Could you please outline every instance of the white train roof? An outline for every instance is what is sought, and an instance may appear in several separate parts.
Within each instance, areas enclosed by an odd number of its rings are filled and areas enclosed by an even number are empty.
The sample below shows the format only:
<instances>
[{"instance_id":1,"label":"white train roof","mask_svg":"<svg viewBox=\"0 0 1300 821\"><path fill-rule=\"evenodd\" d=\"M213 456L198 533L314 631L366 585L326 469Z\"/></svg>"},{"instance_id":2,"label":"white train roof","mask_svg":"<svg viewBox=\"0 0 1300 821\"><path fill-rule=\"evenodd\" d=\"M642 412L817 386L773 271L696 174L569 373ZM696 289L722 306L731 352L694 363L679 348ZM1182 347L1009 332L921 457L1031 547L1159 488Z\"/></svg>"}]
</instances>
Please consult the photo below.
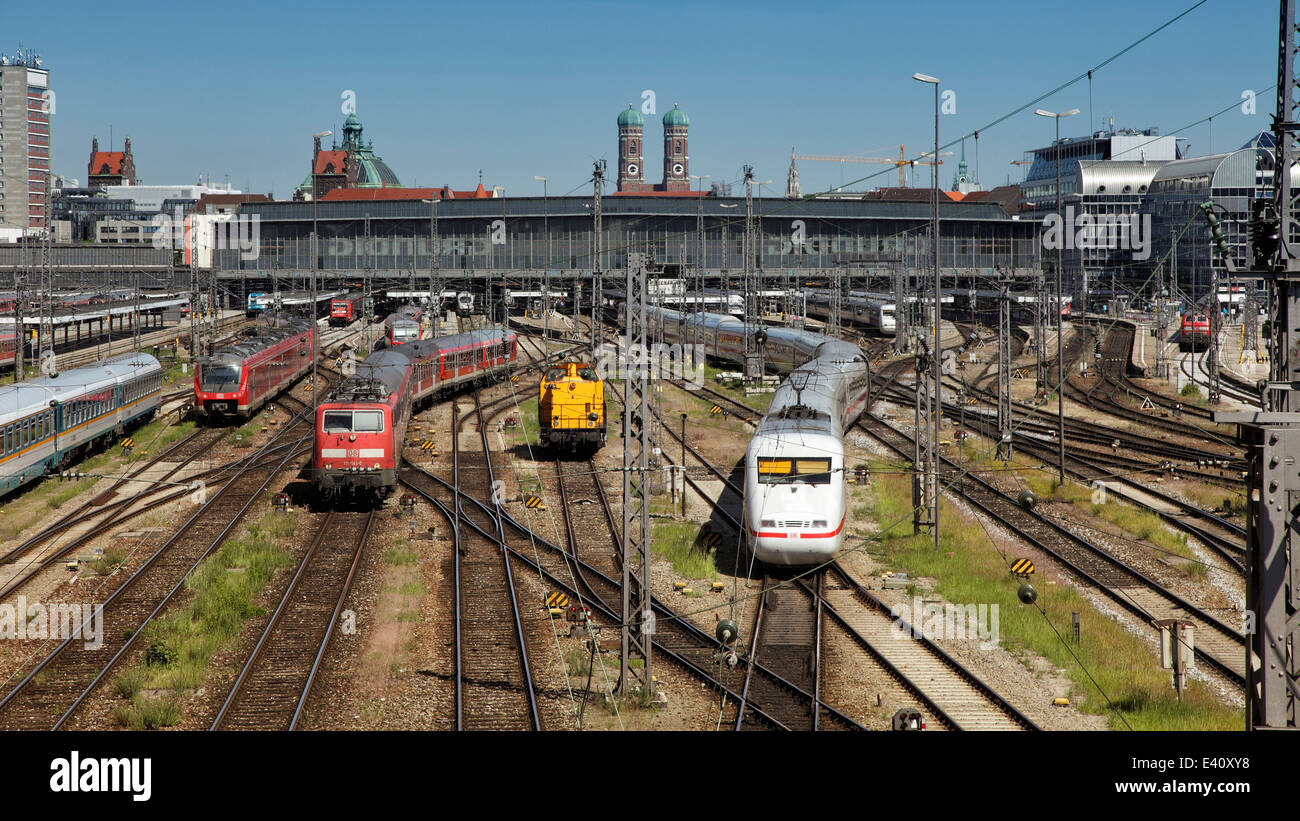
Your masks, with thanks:
<instances>
[{"instance_id":1,"label":"white train roof","mask_svg":"<svg viewBox=\"0 0 1300 821\"><path fill-rule=\"evenodd\" d=\"M84 367L60 373L55 377L43 377L0 388L0 424L5 424L50 406L50 401L67 402L86 394L105 390L142 373L162 370L158 361L147 353L128 353Z\"/></svg>"}]
</instances>

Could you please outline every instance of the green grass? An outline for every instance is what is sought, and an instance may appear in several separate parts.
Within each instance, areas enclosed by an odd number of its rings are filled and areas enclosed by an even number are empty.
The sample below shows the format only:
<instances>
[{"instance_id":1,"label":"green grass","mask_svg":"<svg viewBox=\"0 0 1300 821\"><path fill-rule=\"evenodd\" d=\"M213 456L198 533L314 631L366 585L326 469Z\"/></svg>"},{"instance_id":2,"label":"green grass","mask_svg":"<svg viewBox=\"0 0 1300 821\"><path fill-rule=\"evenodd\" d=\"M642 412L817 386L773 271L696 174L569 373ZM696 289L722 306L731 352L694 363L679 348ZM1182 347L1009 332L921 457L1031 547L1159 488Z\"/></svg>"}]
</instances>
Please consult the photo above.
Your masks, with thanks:
<instances>
[{"instance_id":1,"label":"green grass","mask_svg":"<svg viewBox=\"0 0 1300 821\"><path fill-rule=\"evenodd\" d=\"M383 558L386 563L393 566L414 565L418 560L418 555L406 540L400 538L383 554Z\"/></svg>"},{"instance_id":2,"label":"green grass","mask_svg":"<svg viewBox=\"0 0 1300 821\"><path fill-rule=\"evenodd\" d=\"M246 620L264 614L253 602L276 572L293 564L293 557L277 545L276 540L292 533L295 514L269 513L245 529L240 537L227 542L217 554L207 558L185 582L189 599L185 607L152 623L141 639L149 647L144 663L121 672L113 683L114 692L128 703L115 705L114 714L121 725L141 730L176 724L180 719L180 697L203 684L213 655L236 640ZM145 690L165 693L158 696L143 696Z\"/></svg>"},{"instance_id":3,"label":"green grass","mask_svg":"<svg viewBox=\"0 0 1300 821\"><path fill-rule=\"evenodd\" d=\"M525 445L532 447L537 447L540 441L538 415L538 398L534 397L519 402L518 409L516 415L519 421L519 427L505 431L508 446L513 447Z\"/></svg>"},{"instance_id":4,"label":"green grass","mask_svg":"<svg viewBox=\"0 0 1300 821\"><path fill-rule=\"evenodd\" d=\"M715 580L717 575L714 550L706 551L695 545L700 533L699 525L689 522L654 520L653 525L652 552L668 560L678 575L691 580Z\"/></svg>"},{"instance_id":5,"label":"green grass","mask_svg":"<svg viewBox=\"0 0 1300 821\"><path fill-rule=\"evenodd\" d=\"M261 431L263 423L260 417L254 416L249 422L227 434L226 440L228 444L235 447L246 448L252 446L254 436Z\"/></svg>"},{"instance_id":6,"label":"green grass","mask_svg":"<svg viewBox=\"0 0 1300 821\"><path fill-rule=\"evenodd\" d=\"M911 483L908 476L886 474L873 468L874 513L882 529L899 521L868 549L885 567L936 580L935 590L949 602L998 604L1001 646L1011 652L1032 651L1066 672L1072 683L1071 698L1084 712L1107 716L1111 729L1124 729L1119 715L1138 730L1243 730L1240 710L1223 705L1200 683L1190 682L1180 703L1172 692L1170 674L1161 669L1149 644L1097 609L1071 587L1034 580L1046 619L1035 609L1017 601L1018 581L1009 575L1005 562L983 529L945 504L941 514L941 548L936 553L931 534L911 535ZM1082 613L1082 641L1072 649L1119 710L1113 712L1048 623L1068 636L1073 610ZM1016 546L1006 544L1007 558L1016 559Z\"/></svg>"},{"instance_id":7,"label":"green grass","mask_svg":"<svg viewBox=\"0 0 1300 821\"><path fill-rule=\"evenodd\" d=\"M1183 570L1196 577L1204 576L1206 569L1188 544L1186 534L1170 530L1156 513L1130 505L1113 494L1106 494L1104 503L1093 502L1095 490L1070 481L1061 487L1053 477L1025 475L1024 481L1042 501L1057 501L1064 502L1118 527L1127 537L1152 544L1160 550L1191 561L1183 565Z\"/></svg>"},{"instance_id":8,"label":"green grass","mask_svg":"<svg viewBox=\"0 0 1300 821\"><path fill-rule=\"evenodd\" d=\"M1183 386L1183 388L1179 390L1179 395L1186 398L1198 399L1202 398L1202 392L1197 384L1189 382Z\"/></svg>"}]
</instances>

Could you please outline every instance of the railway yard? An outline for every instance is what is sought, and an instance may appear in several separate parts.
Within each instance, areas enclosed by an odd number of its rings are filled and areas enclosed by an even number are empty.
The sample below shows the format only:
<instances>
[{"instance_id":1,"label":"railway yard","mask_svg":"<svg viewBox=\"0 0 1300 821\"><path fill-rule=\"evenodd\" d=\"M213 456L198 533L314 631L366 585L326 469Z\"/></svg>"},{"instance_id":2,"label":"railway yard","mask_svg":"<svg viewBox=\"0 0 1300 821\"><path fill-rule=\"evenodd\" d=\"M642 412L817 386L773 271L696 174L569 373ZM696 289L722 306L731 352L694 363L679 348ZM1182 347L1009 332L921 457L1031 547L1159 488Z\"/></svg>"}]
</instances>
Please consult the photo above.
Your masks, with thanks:
<instances>
[{"instance_id":1,"label":"railway yard","mask_svg":"<svg viewBox=\"0 0 1300 821\"><path fill-rule=\"evenodd\" d=\"M942 347L961 351L944 375L937 480L942 487L941 544L913 524L915 357L891 354L893 340L870 330L849 333L869 373L862 408L843 432L843 523L835 556L805 567L763 563L746 542L746 452L775 394L745 391L721 377L717 359L683 378L655 380L656 452L649 488L654 687L620 689L624 380L604 381L605 447L552 447L539 439L538 394L549 364L589 360L589 322L569 320L545 339L540 321L512 316L504 354L453 387L448 381L381 427L396 432L402 458L373 470L391 493L326 495L313 478L314 401L353 395L371 363L383 329L319 324L317 376L296 374L243 417L213 419L183 377L169 369L151 422L8 496L0 509L0 606L43 605L14 641L0 642L0 727L5 729L827 730L888 730L904 720L935 730L1237 729L1245 697L1244 462L1233 429L1212 422L1206 405L1166 381L1133 375L1134 323L1081 317L1063 324L1065 459L1057 465L1055 393L1045 398L1034 387L1035 358L1018 331L1009 362L998 362L996 330L961 319L943 323ZM1180 693L1159 661L1162 619L1194 625L1194 662ZM1012 454L998 459L998 375L1011 370ZM402 350L418 383L425 342L402 345L389 336L386 357ZM242 318L230 318L229 339L251 339ZM1194 352L1176 360L1191 379L1202 361ZM1229 384L1224 403L1249 401L1248 389ZM350 438L367 432L356 403ZM479 317L461 317L462 329L490 326Z\"/></svg>"}]
</instances>

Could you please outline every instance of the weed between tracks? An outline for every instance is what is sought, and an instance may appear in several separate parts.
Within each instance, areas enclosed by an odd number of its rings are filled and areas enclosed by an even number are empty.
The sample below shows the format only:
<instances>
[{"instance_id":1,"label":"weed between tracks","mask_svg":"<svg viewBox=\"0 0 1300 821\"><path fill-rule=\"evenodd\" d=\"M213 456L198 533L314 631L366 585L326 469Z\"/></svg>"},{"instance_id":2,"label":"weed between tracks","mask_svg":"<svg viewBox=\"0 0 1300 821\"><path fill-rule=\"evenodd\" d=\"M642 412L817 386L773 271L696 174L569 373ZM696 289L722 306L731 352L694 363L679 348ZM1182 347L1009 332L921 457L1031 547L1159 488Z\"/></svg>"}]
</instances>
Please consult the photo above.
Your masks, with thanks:
<instances>
[{"instance_id":1,"label":"weed between tracks","mask_svg":"<svg viewBox=\"0 0 1300 821\"><path fill-rule=\"evenodd\" d=\"M276 543L295 533L297 513L266 513L259 521L247 527L239 538L228 541L217 554L203 561L185 582L189 597L186 607L151 624L142 639L149 646L142 664L120 672L113 683L113 692L125 701L114 706L113 715L120 725L133 729L150 729L174 725L180 721L182 696L203 684L213 655L236 640L246 620L265 614L253 602L278 570L294 565L294 558Z\"/></svg>"},{"instance_id":2,"label":"weed between tracks","mask_svg":"<svg viewBox=\"0 0 1300 821\"><path fill-rule=\"evenodd\" d=\"M533 447L537 447L539 443L538 398L534 396L519 402L516 414L520 425L516 428L507 429L505 434L508 447L515 447L526 445Z\"/></svg>"},{"instance_id":3,"label":"weed between tracks","mask_svg":"<svg viewBox=\"0 0 1300 821\"><path fill-rule=\"evenodd\" d=\"M1240 710L1221 704L1200 682L1190 682L1180 703L1173 692L1169 672L1160 669L1151 645L1099 610L1071 587L1039 578L1034 581L1045 616L1017 600L1018 580L1010 576L1000 547L1009 561L1017 558L1015 545L995 544L978 523L947 504L941 510L941 549L936 553L931 534L911 534L911 489L909 476L884 473L893 466L883 463L874 466L870 500L875 520L883 525L900 522L867 549L887 567L936 580L934 591L950 602L997 604L1000 614L1001 647L1021 656L1027 651L1043 657L1067 673L1072 683L1072 699L1083 712L1108 716L1111 729L1125 729L1116 712L1137 730L1241 730ZM1050 625L1069 641L1071 612L1081 612L1081 642L1071 648L1115 705L1111 710ZM1041 696L1047 702L1053 695L1045 690Z\"/></svg>"},{"instance_id":4,"label":"weed between tracks","mask_svg":"<svg viewBox=\"0 0 1300 821\"><path fill-rule=\"evenodd\" d=\"M1152 544L1159 550L1190 561L1177 563L1179 568L1193 577L1204 577L1207 568L1197 557L1187 542L1187 534L1173 531L1156 514L1107 497L1099 503L1093 501L1095 491L1071 481L1061 486L1051 477L1022 475L1023 481L1043 501L1063 502L1113 525L1120 529L1124 537ZM1083 532L1085 538L1095 534Z\"/></svg>"}]
</instances>

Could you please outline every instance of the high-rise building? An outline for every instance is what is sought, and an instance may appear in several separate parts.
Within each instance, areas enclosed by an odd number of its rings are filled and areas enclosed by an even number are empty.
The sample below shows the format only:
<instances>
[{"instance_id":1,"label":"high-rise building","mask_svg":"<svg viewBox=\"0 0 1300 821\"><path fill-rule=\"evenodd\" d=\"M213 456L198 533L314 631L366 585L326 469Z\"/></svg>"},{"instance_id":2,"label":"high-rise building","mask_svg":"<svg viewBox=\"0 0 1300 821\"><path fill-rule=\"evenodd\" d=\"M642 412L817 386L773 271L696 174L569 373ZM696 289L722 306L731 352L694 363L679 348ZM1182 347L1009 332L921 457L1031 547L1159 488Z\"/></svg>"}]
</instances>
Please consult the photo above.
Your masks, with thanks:
<instances>
[{"instance_id":1,"label":"high-rise building","mask_svg":"<svg viewBox=\"0 0 1300 821\"><path fill-rule=\"evenodd\" d=\"M43 229L45 224L46 190L50 168L51 133L50 122L54 107L54 98L50 86L48 69L43 68L41 59L32 51L23 51L13 55L0 55L0 228Z\"/></svg>"}]
</instances>

